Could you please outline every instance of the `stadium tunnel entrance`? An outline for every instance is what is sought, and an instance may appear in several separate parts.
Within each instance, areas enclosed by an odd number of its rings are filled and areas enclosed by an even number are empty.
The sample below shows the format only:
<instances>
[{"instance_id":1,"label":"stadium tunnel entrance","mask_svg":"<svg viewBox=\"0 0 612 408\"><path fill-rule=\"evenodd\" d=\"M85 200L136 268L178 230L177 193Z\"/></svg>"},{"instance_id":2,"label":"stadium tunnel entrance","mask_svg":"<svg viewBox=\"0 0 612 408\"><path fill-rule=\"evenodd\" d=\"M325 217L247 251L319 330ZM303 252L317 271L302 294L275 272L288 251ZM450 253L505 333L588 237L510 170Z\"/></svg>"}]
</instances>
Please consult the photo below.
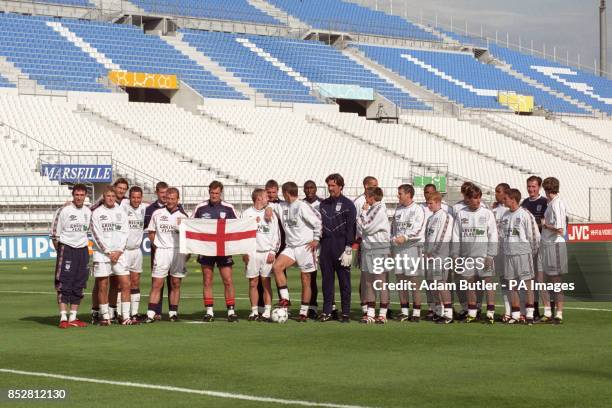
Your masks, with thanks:
<instances>
[{"instance_id":1,"label":"stadium tunnel entrance","mask_svg":"<svg viewBox=\"0 0 612 408\"><path fill-rule=\"evenodd\" d=\"M126 87L124 88L128 96L130 102L137 102L160 103L171 103L172 97L176 91L165 90L144 88L130 87Z\"/></svg>"}]
</instances>

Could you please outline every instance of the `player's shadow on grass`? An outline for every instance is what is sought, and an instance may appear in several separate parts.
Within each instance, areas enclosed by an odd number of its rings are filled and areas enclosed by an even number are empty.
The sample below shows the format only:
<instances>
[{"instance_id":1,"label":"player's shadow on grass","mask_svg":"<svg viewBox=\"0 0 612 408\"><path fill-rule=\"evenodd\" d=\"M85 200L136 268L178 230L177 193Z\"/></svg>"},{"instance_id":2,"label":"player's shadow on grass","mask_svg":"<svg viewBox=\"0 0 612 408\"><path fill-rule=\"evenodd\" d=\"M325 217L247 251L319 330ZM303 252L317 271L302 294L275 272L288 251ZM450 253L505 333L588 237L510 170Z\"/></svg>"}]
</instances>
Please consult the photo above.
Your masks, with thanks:
<instances>
[{"instance_id":1,"label":"player's shadow on grass","mask_svg":"<svg viewBox=\"0 0 612 408\"><path fill-rule=\"evenodd\" d=\"M56 326L57 326L59 319L60 318L56 315L51 315L53 316L32 316L24 317L19 320L24 321L25 321L38 323L43 325Z\"/></svg>"}]
</instances>

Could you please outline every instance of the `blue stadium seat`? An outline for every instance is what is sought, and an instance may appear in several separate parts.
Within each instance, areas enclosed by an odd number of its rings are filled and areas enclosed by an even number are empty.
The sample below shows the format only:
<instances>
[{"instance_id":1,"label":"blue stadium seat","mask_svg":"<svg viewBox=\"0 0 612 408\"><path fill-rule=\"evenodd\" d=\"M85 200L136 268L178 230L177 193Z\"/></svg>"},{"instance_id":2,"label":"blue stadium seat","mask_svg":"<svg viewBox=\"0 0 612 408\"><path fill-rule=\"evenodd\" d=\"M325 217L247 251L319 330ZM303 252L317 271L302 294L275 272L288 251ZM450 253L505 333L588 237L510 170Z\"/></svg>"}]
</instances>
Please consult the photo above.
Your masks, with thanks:
<instances>
[{"instance_id":1,"label":"blue stadium seat","mask_svg":"<svg viewBox=\"0 0 612 408\"><path fill-rule=\"evenodd\" d=\"M186 41L203 53L209 56L253 87L273 100L287 100L295 102L317 102L310 94L310 89L273 63L277 61L285 65L312 83L324 83L354 85L367 88L372 88L401 107L417 109L428 109L425 105L344 55L339 50L319 42L274 37L182 30ZM248 42L252 48L243 45Z\"/></svg>"},{"instance_id":2,"label":"blue stadium seat","mask_svg":"<svg viewBox=\"0 0 612 408\"><path fill-rule=\"evenodd\" d=\"M156 0L132 0L133 3L149 13L189 16L199 18L240 21L271 25L280 25L282 23L269 15L261 11L244 0L166 0L162 1Z\"/></svg>"},{"instance_id":3,"label":"blue stadium seat","mask_svg":"<svg viewBox=\"0 0 612 408\"><path fill-rule=\"evenodd\" d=\"M12 88L16 87L14 86L16 85L10 82L5 78L1 75L0 76L0 87Z\"/></svg>"},{"instance_id":4,"label":"blue stadium seat","mask_svg":"<svg viewBox=\"0 0 612 408\"><path fill-rule=\"evenodd\" d=\"M513 69L550 88L608 114L612 113L612 81L553 61L509 49L479 38L457 34L450 31L439 30L461 43L487 47L493 56L510 64Z\"/></svg>"},{"instance_id":5,"label":"blue stadium seat","mask_svg":"<svg viewBox=\"0 0 612 408\"><path fill-rule=\"evenodd\" d=\"M416 50L362 45L355 46L369 57L404 77L418 84L468 108L493 109L508 109L497 102L497 92L506 91L533 96L536 104L552 111L569 113L586 114L584 110L551 94L534 87L510 75L494 66L481 63L470 53Z\"/></svg>"},{"instance_id":6,"label":"blue stadium seat","mask_svg":"<svg viewBox=\"0 0 612 408\"><path fill-rule=\"evenodd\" d=\"M71 6L86 7L91 8L95 7L95 5L86 0L38 0L38 2L45 3L57 4Z\"/></svg>"},{"instance_id":7,"label":"blue stadium seat","mask_svg":"<svg viewBox=\"0 0 612 408\"><path fill-rule=\"evenodd\" d=\"M109 91L98 82L98 78L106 76L106 71L104 67L56 32L46 24L49 18L23 16L15 14L0 14L0 55L3 55L31 78L48 89L55 90L92 91L102 92Z\"/></svg>"},{"instance_id":8,"label":"blue stadium seat","mask_svg":"<svg viewBox=\"0 0 612 408\"><path fill-rule=\"evenodd\" d=\"M440 42L439 38L408 21L398 16L388 14L342 0L309 0L305 1L289 0L268 0L268 2L303 21L313 27L320 29L393 37L410 38L428 41Z\"/></svg>"}]
</instances>

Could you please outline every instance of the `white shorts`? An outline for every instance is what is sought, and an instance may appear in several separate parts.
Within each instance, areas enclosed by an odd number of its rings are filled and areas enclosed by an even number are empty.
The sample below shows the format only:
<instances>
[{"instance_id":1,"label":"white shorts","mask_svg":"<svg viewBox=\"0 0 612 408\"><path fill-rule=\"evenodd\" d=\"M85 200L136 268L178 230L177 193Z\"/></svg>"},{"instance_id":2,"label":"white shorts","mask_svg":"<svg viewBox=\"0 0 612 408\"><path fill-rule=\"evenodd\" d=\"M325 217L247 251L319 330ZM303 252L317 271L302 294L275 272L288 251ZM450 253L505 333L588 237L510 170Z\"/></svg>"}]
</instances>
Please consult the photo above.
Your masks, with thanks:
<instances>
[{"instance_id":1,"label":"white shorts","mask_svg":"<svg viewBox=\"0 0 612 408\"><path fill-rule=\"evenodd\" d=\"M141 248L135 249L126 249L123 255L125 258L126 267L129 272L142 273L142 268L143 258Z\"/></svg>"},{"instance_id":2,"label":"white shorts","mask_svg":"<svg viewBox=\"0 0 612 408\"><path fill-rule=\"evenodd\" d=\"M287 247L280 253L295 261L298 267L302 271L300 272L309 273L313 272L317 270L317 262L316 253L311 250L305 244L304 246L294 247Z\"/></svg>"},{"instance_id":3,"label":"white shorts","mask_svg":"<svg viewBox=\"0 0 612 408\"><path fill-rule=\"evenodd\" d=\"M246 278L255 278L259 276L266 278L270 277L271 272L273 263L267 263L269 252L256 252L249 255L249 261L246 268Z\"/></svg>"},{"instance_id":4,"label":"white shorts","mask_svg":"<svg viewBox=\"0 0 612 408\"><path fill-rule=\"evenodd\" d=\"M186 275L186 270L185 266L187 255L179 253L179 248L157 248L155 252L154 262L152 272L152 277L157 278L165 278L169 275L173 277L184 278Z\"/></svg>"},{"instance_id":5,"label":"white shorts","mask_svg":"<svg viewBox=\"0 0 612 408\"><path fill-rule=\"evenodd\" d=\"M521 254L519 255L506 255L504 258L505 267L504 268L504 278L507 280L527 280L534 279L535 275L533 264L533 258L532 254Z\"/></svg>"},{"instance_id":6,"label":"white shorts","mask_svg":"<svg viewBox=\"0 0 612 408\"><path fill-rule=\"evenodd\" d=\"M390 271L386 271L384 265L384 261L389 255L389 248L365 249L362 248L360 252L361 258L360 263L361 271L367 273L379 275Z\"/></svg>"},{"instance_id":7,"label":"white shorts","mask_svg":"<svg viewBox=\"0 0 612 408\"><path fill-rule=\"evenodd\" d=\"M407 248L401 247L392 247L392 255L394 258L399 255L401 260L399 264L396 266L395 273L397 275L404 275L408 277L424 276L423 257L422 259L423 247L421 246L412 246Z\"/></svg>"},{"instance_id":8,"label":"white shorts","mask_svg":"<svg viewBox=\"0 0 612 408\"><path fill-rule=\"evenodd\" d=\"M112 276L122 276L129 275L129 272L126 267L125 262L124 255L122 255L114 265L110 262L93 262L92 275L96 278L100 278Z\"/></svg>"},{"instance_id":9,"label":"white shorts","mask_svg":"<svg viewBox=\"0 0 612 408\"><path fill-rule=\"evenodd\" d=\"M539 249L538 264L538 271L543 271L546 276L557 276L569 273L568 272L568 263L566 243L565 242L545 243L543 242Z\"/></svg>"},{"instance_id":10,"label":"white shorts","mask_svg":"<svg viewBox=\"0 0 612 408\"><path fill-rule=\"evenodd\" d=\"M493 266L489 269L483 266L485 262L485 257L466 257L465 259L471 258L474 262L467 262L463 265L455 265L455 273L460 276L464 278L475 278L480 279L487 278L495 276L495 259L493 259Z\"/></svg>"}]
</instances>

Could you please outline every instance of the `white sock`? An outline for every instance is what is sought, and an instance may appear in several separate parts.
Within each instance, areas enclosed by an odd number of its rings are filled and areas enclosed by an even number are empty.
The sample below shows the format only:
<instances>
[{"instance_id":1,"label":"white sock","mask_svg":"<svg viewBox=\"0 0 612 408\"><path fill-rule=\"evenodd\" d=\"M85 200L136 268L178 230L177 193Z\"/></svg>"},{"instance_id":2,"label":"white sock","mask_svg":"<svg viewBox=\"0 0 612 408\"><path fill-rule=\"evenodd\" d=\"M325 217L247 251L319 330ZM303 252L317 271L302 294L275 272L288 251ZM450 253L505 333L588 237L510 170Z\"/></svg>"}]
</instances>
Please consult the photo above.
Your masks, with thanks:
<instances>
[{"instance_id":1,"label":"white sock","mask_svg":"<svg viewBox=\"0 0 612 408\"><path fill-rule=\"evenodd\" d=\"M117 309L116 307L110 307L109 305L108 310L108 314L110 319L114 319L116 317Z\"/></svg>"},{"instance_id":2,"label":"white sock","mask_svg":"<svg viewBox=\"0 0 612 408\"><path fill-rule=\"evenodd\" d=\"M281 298L284 299L289 300L289 292L287 288L284 288L279 290Z\"/></svg>"},{"instance_id":3,"label":"white sock","mask_svg":"<svg viewBox=\"0 0 612 408\"><path fill-rule=\"evenodd\" d=\"M271 314L271 305L265 305L264 311L263 312L263 316L267 318L269 318Z\"/></svg>"},{"instance_id":4,"label":"white sock","mask_svg":"<svg viewBox=\"0 0 612 408\"><path fill-rule=\"evenodd\" d=\"M214 312L213 307L206 307L206 314L213 316L214 316Z\"/></svg>"},{"instance_id":5,"label":"white sock","mask_svg":"<svg viewBox=\"0 0 612 408\"><path fill-rule=\"evenodd\" d=\"M511 307L508 295L509 294L505 293L503 295L504 306L505 314L509 316L511 313Z\"/></svg>"},{"instance_id":6,"label":"white sock","mask_svg":"<svg viewBox=\"0 0 612 408\"><path fill-rule=\"evenodd\" d=\"M104 320L109 320L110 318L109 309L109 305L107 304L100 304L99 307L101 318Z\"/></svg>"},{"instance_id":7,"label":"white sock","mask_svg":"<svg viewBox=\"0 0 612 408\"><path fill-rule=\"evenodd\" d=\"M533 307L530 307L526 308L526 318L531 319L533 319L534 311L535 309Z\"/></svg>"},{"instance_id":8,"label":"white sock","mask_svg":"<svg viewBox=\"0 0 612 408\"><path fill-rule=\"evenodd\" d=\"M368 317L372 317L373 319L375 316L375 309L373 308L368 307L367 313Z\"/></svg>"},{"instance_id":9,"label":"white sock","mask_svg":"<svg viewBox=\"0 0 612 408\"><path fill-rule=\"evenodd\" d=\"M60 321L64 321L68 320L67 313L66 311L61 311L60 314Z\"/></svg>"},{"instance_id":10,"label":"white sock","mask_svg":"<svg viewBox=\"0 0 612 408\"><path fill-rule=\"evenodd\" d=\"M138 315L139 304L140 302L140 293L135 293L137 294L131 294L130 297L130 304L131 316Z\"/></svg>"},{"instance_id":11,"label":"white sock","mask_svg":"<svg viewBox=\"0 0 612 408\"><path fill-rule=\"evenodd\" d=\"M300 307L300 311L299 314L302 315L307 315L309 307L310 306L306 305L302 304Z\"/></svg>"},{"instance_id":12,"label":"white sock","mask_svg":"<svg viewBox=\"0 0 612 408\"><path fill-rule=\"evenodd\" d=\"M362 305L362 312L363 314L367 314L368 312L368 308L367 304L363 304L365 305Z\"/></svg>"},{"instance_id":13,"label":"white sock","mask_svg":"<svg viewBox=\"0 0 612 408\"><path fill-rule=\"evenodd\" d=\"M71 309L69 316L69 321L73 321L77 319L77 311L72 311Z\"/></svg>"},{"instance_id":14,"label":"white sock","mask_svg":"<svg viewBox=\"0 0 612 408\"><path fill-rule=\"evenodd\" d=\"M562 321L563 317L563 312L561 311L556 311L556 317L557 319L561 319Z\"/></svg>"},{"instance_id":15,"label":"white sock","mask_svg":"<svg viewBox=\"0 0 612 408\"><path fill-rule=\"evenodd\" d=\"M232 308L228 308L227 311L227 315L230 316L235 314L235 310Z\"/></svg>"},{"instance_id":16,"label":"white sock","mask_svg":"<svg viewBox=\"0 0 612 408\"><path fill-rule=\"evenodd\" d=\"M447 318L452 319L453 317L453 309L451 308L444 308L444 316Z\"/></svg>"},{"instance_id":17,"label":"white sock","mask_svg":"<svg viewBox=\"0 0 612 408\"><path fill-rule=\"evenodd\" d=\"M477 309L469 309L468 312L469 317L476 318L477 314Z\"/></svg>"},{"instance_id":18,"label":"white sock","mask_svg":"<svg viewBox=\"0 0 612 408\"><path fill-rule=\"evenodd\" d=\"M486 315L486 316L488 319L492 319L494 318L494 314L495 312L491 310L487 310Z\"/></svg>"},{"instance_id":19,"label":"white sock","mask_svg":"<svg viewBox=\"0 0 612 408\"><path fill-rule=\"evenodd\" d=\"M257 306L253 306L252 308L251 306L251 316L258 315L259 311L258 313L258 308Z\"/></svg>"},{"instance_id":20,"label":"white sock","mask_svg":"<svg viewBox=\"0 0 612 408\"><path fill-rule=\"evenodd\" d=\"M552 316L552 311L550 306L546 307L544 307L544 316L551 318Z\"/></svg>"},{"instance_id":21,"label":"white sock","mask_svg":"<svg viewBox=\"0 0 612 408\"><path fill-rule=\"evenodd\" d=\"M512 311L511 314L511 318L518 321L519 319L520 321L520 311Z\"/></svg>"},{"instance_id":22,"label":"white sock","mask_svg":"<svg viewBox=\"0 0 612 408\"><path fill-rule=\"evenodd\" d=\"M178 312L176 311L169 311L169 312L168 316L170 317L179 315L178 314Z\"/></svg>"},{"instance_id":23,"label":"white sock","mask_svg":"<svg viewBox=\"0 0 612 408\"><path fill-rule=\"evenodd\" d=\"M409 308L403 308L405 307L401 308L401 314L408 316L409 314Z\"/></svg>"},{"instance_id":24,"label":"white sock","mask_svg":"<svg viewBox=\"0 0 612 408\"><path fill-rule=\"evenodd\" d=\"M384 317L386 318L387 314L387 310L389 309L385 308L382 308L382 306L379 310L379 316Z\"/></svg>"},{"instance_id":25,"label":"white sock","mask_svg":"<svg viewBox=\"0 0 612 408\"><path fill-rule=\"evenodd\" d=\"M130 302L122 302L121 305L121 311L122 319L124 319L125 320L130 318Z\"/></svg>"},{"instance_id":26,"label":"white sock","mask_svg":"<svg viewBox=\"0 0 612 408\"><path fill-rule=\"evenodd\" d=\"M117 315L123 314L122 313L122 300L121 293L120 290L117 294L116 304L117 306Z\"/></svg>"},{"instance_id":27,"label":"white sock","mask_svg":"<svg viewBox=\"0 0 612 408\"><path fill-rule=\"evenodd\" d=\"M147 313L147 317L150 319L154 319L156 315L156 312L153 310L148 310Z\"/></svg>"},{"instance_id":28,"label":"white sock","mask_svg":"<svg viewBox=\"0 0 612 408\"><path fill-rule=\"evenodd\" d=\"M413 309L413 313L412 316L415 317L420 317L421 315L421 309L415 309L417 308Z\"/></svg>"}]
</instances>

